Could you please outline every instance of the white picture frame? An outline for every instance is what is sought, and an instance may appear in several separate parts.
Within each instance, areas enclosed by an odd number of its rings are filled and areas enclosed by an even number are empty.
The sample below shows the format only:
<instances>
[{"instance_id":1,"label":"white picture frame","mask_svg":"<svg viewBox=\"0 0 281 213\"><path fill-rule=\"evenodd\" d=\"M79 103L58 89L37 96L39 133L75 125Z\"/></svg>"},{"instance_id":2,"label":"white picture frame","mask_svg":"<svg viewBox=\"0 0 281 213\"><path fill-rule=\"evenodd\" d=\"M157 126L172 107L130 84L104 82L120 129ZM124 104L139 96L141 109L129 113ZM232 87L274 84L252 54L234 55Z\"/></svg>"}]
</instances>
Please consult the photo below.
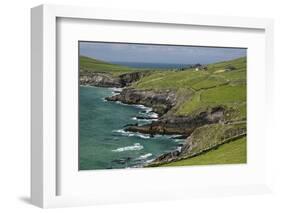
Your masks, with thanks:
<instances>
[{"instance_id":1,"label":"white picture frame","mask_svg":"<svg viewBox=\"0 0 281 213\"><path fill-rule=\"evenodd\" d=\"M42 5L31 9L31 54L32 60L31 67L32 79L31 98L32 96L31 111L31 198L32 203L43 208L69 206L98 204L99 203L134 202L145 200L153 200L170 199L182 197L189 197L223 195L262 193L270 191L270 183L267 178L257 184L241 183L239 184L204 187L200 187L200 183L193 183L193 188L188 190L177 191L178 196L160 196L166 193L175 194L177 188L169 187L162 191L155 188L156 192L152 196L148 196L144 200L145 194L130 194L121 196L115 193L111 196L108 190L108 199L106 193L93 195L58 195L58 175L60 167L58 167L57 136L57 90L58 84L56 71L57 69L57 44L56 40L57 32L57 21L59 18L70 19L93 20L103 20L124 22L145 23L152 23L158 25L178 26L179 25L183 26L187 25L207 27L214 27L232 29L254 29L264 31L265 39L265 66L264 73L267 79L263 79L266 85L263 91L266 95L266 101L267 107L272 108L272 101L270 93L272 89L273 69L273 21L269 19L246 18L236 17L223 17L196 15L165 13L156 13L144 11L127 11L96 8L90 8L67 6ZM267 162L263 171L265 176L270 177L270 164ZM268 129L270 129L270 117L266 117L263 121ZM269 144L268 136L265 136L266 140L265 147ZM144 171L140 170L134 175L138 175ZM156 174L159 170L150 171ZM163 172L169 172L169 168ZM180 172L177 168L174 172Z\"/></svg>"}]
</instances>

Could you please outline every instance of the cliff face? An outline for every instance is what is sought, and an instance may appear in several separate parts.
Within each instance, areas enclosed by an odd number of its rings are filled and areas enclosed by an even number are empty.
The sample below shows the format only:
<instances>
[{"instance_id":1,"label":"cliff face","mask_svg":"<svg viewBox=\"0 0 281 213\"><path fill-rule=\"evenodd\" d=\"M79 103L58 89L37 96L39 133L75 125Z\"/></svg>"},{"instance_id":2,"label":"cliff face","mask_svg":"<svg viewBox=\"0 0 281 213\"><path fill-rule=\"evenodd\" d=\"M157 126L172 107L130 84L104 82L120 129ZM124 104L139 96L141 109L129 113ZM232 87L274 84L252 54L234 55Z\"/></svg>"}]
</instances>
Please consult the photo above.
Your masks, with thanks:
<instances>
[{"instance_id":1,"label":"cliff face","mask_svg":"<svg viewBox=\"0 0 281 213\"><path fill-rule=\"evenodd\" d=\"M129 86L130 84L139 80L145 76L149 75L151 73L147 71L142 71L144 72L135 72L123 74L119 76L119 81L122 87Z\"/></svg>"},{"instance_id":2,"label":"cliff face","mask_svg":"<svg viewBox=\"0 0 281 213\"><path fill-rule=\"evenodd\" d=\"M217 123L224 120L226 110L222 107L214 107L195 115L185 116L177 116L172 113L166 113L170 110L175 106L176 106L178 98L175 92L170 90L161 91L145 90L138 90L130 88L126 88L119 94L111 97L107 97L106 100L111 101L119 101L123 103L130 104L141 104L152 108L153 111L157 113L161 116L158 121L153 121L152 123L140 126L129 126L125 129L126 131L137 132L153 135L156 134L179 134L185 137L189 136L196 128L208 124Z\"/></svg>"},{"instance_id":3,"label":"cliff face","mask_svg":"<svg viewBox=\"0 0 281 213\"><path fill-rule=\"evenodd\" d=\"M87 85L103 87L121 87L121 85L118 78L112 76L112 75L101 73L94 73L90 75L81 75L80 78L80 85Z\"/></svg>"},{"instance_id":4,"label":"cliff face","mask_svg":"<svg viewBox=\"0 0 281 213\"><path fill-rule=\"evenodd\" d=\"M149 74L148 72L135 72L123 74L118 76L114 76L109 73L101 73L95 72L97 73L88 73L80 76L80 85L89 85L103 87L123 87L128 86L132 83Z\"/></svg>"},{"instance_id":5,"label":"cliff face","mask_svg":"<svg viewBox=\"0 0 281 213\"><path fill-rule=\"evenodd\" d=\"M141 126L131 126L126 129L127 131L138 132L154 135L155 134L179 134L184 136L182 137L187 137L198 127L208 124L219 123L217 122L223 121L224 117L225 109L221 107L216 107L208 110L197 115L191 116L166 116L161 118L157 121L155 121L150 124L145 125Z\"/></svg>"},{"instance_id":6,"label":"cliff face","mask_svg":"<svg viewBox=\"0 0 281 213\"><path fill-rule=\"evenodd\" d=\"M152 108L154 112L158 113L158 114L162 115L164 114L174 106L175 106L176 102L176 96L175 92L168 90L162 91L142 90L138 90L130 88L126 88L119 94L118 95L106 98L106 100L111 101L119 101L123 103L130 104L141 104Z\"/></svg>"}]
</instances>

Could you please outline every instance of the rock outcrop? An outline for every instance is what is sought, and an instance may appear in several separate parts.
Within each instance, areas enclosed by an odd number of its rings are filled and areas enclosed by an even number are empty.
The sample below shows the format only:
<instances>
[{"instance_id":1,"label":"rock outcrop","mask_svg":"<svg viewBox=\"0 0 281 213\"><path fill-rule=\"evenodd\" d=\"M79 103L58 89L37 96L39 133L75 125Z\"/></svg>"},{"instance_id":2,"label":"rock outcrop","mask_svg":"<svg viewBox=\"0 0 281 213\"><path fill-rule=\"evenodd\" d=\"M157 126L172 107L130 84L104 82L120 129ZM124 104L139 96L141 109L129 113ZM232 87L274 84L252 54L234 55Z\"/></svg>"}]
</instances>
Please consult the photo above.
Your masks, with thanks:
<instances>
[{"instance_id":1,"label":"rock outcrop","mask_svg":"<svg viewBox=\"0 0 281 213\"><path fill-rule=\"evenodd\" d=\"M96 72L88 73L80 75L80 85L87 85L103 87L124 87L128 86L132 83L149 74L151 74L147 71L143 71L145 72L134 72L122 74L118 76L113 76L112 74L108 73L100 73Z\"/></svg>"},{"instance_id":2,"label":"rock outcrop","mask_svg":"<svg viewBox=\"0 0 281 213\"><path fill-rule=\"evenodd\" d=\"M163 91L143 90L138 90L130 88L126 88L119 94L111 97L107 97L106 100L111 101L119 101L123 103L130 104L139 104L144 105L153 109L153 111L161 115L165 114L165 113L173 107L176 103L176 95L174 91L168 90Z\"/></svg>"},{"instance_id":3,"label":"rock outcrop","mask_svg":"<svg viewBox=\"0 0 281 213\"><path fill-rule=\"evenodd\" d=\"M124 130L132 132L140 132L140 133L153 135L158 134L170 134L168 135L177 134L181 135L184 137L188 136L198 127L208 124L216 123L221 122L225 119L225 114L226 110L222 107L218 106L218 107L209 108L205 111L199 113L199 114L184 116L178 116L173 114L169 115L167 112L173 108L177 103L177 99L175 91L167 90L158 91L150 90L139 90L131 88L125 88L121 93L111 97L107 97L106 100L111 101L119 101L123 103L130 104L139 104L147 106L152 108L152 110L160 115L160 117L157 121L153 121L149 124L138 126L129 126Z\"/></svg>"},{"instance_id":4,"label":"rock outcrop","mask_svg":"<svg viewBox=\"0 0 281 213\"><path fill-rule=\"evenodd\" d=\"M196 128L207 124L211 124L220 122L224 120L224 115L225 109L222 107L215 107L209 109L206 111L202 112L197 115L187 116L175 116L161 117L158 121L154 121L150 124L139 126L131 126L126 128L127 131L144 133L145 134L152 134L150 135L159 134L177 134L182 135L186 137L190 135Z\"/></svg>"},{"instance_id":5,"label":"rock outcrop","mask_svg":"<svg viewBox=\"0 0 281 213\"><path fill-rule=\"evenodd\" d=\"M103 87L120 87L122 86L118 77L115 77L109 74L105 73L90 73L92 74L82 75L80 77L80 85L87 85Z\"/></svg>"},{"instance_id":6,"label":"rock outcrop","mask_svg":"<svg viewBox=\"0 0 281 213\"><path fill-rule=\"evenodd\" d=\"M119 77L119 81L121 85L121 87L129 86L130 84L139 80L145 76L149 75L151 73L148 71L144 71L142 72L135 72L127 73L117 76Z\"/></svg>"}]
</instances>

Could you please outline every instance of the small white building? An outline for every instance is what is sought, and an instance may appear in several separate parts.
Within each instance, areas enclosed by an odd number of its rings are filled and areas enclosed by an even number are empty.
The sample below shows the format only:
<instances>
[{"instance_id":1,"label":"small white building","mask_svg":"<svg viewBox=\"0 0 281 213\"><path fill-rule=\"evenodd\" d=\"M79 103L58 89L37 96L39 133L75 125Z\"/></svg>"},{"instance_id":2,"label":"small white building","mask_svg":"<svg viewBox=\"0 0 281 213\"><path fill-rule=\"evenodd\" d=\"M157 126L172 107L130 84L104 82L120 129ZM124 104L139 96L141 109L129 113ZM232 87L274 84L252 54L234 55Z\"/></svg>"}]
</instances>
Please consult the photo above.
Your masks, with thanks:
<instances>
[{"instance_id":1,"label":"small white building","mask_svg":"<svg viewBox=\"0 0 281 213\"><path fill-rule=\"evenodd\" d=\"M208 70L207 66L203 65L196 65L195 68L196 71L207 71Z\"/></svg>"}]
</instances>

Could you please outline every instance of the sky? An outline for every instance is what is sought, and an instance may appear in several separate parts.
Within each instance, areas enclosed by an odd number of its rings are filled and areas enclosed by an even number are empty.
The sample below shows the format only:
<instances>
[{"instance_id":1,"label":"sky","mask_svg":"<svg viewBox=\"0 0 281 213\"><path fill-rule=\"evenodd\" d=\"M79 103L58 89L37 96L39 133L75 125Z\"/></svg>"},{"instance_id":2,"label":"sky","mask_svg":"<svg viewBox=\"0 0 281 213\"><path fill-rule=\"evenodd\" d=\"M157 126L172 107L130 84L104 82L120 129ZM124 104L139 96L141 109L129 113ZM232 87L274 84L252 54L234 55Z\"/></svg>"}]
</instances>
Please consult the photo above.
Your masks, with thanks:
<instances>
[{"instance_id":1,"label":"sky","mask_svg":"<svg viewBox=\"0 0 281 213\"><path fill-rule=\"evenodd\" d=\"M103 60L109 62L127 62L150 63L157 63L180 64L194 64L196 63L205 64L234 59L239 57L246 56L247 52L246 48L227 48L207 47L185 46L157 45L138 44L116 43L87 42L86 42L80 42L80 55L91 57L96 59Z\"/></svg>"}]
</instances>

